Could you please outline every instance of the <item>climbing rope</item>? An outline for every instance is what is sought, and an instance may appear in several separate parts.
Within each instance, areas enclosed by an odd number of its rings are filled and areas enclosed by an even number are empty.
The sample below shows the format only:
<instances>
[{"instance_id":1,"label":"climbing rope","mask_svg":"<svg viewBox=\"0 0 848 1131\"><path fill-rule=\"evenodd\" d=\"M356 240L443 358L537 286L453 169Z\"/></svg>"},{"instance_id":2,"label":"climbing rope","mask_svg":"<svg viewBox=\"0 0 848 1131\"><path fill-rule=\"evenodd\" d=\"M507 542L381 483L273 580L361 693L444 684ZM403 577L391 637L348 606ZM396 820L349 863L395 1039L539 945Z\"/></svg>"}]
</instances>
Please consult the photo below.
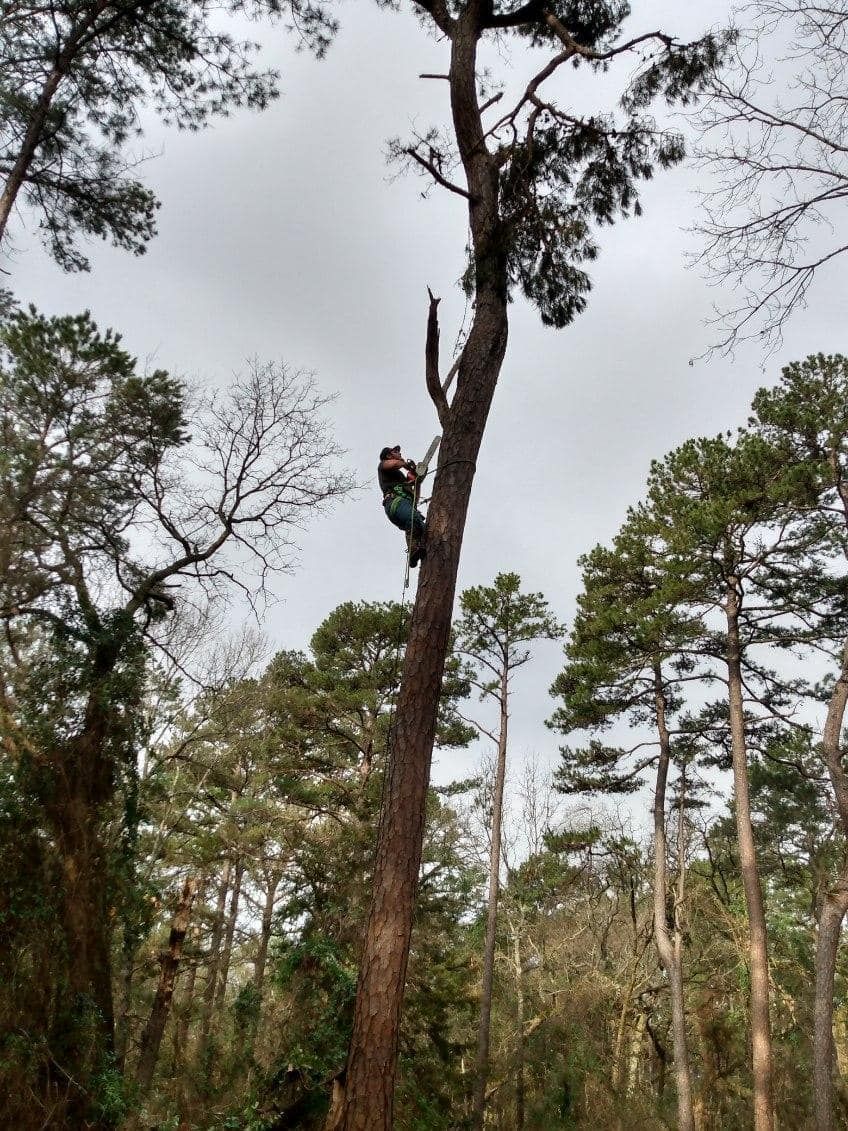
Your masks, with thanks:
<instances>
[{"instance_id":1,"label":"climbing rope","mask_svg":"<svg viewBox=\"0 0 848 1131\"><path fill-rule=\"evenodd\" d=\"M448 461L445 463L437 466L435 473L436 478L441 471L442 471L446 468L456 464L469 464L476 470L476 460L472 459L454 459Z\"/></svg>"},{"instance_id":2,"label":"climbing rope","mask_svg":"<svg viewBox=\"0 0 848 1131\"><path fill-rule=\"evenodd\" d=\"M398 677L400 665L400 653L403 640L405 620L406 602L409 574L409 560L410 552L408 548L407 555L407 567L401 597L397 636L395 644L395 655L391 683L393 690L386 744L386 759L387 765L391 751L394 734L395 712L397 697L399 691L398 684ZM383 788L385 791L388 775L384 773L384 781Z\"/></svg>"}]
</instances>

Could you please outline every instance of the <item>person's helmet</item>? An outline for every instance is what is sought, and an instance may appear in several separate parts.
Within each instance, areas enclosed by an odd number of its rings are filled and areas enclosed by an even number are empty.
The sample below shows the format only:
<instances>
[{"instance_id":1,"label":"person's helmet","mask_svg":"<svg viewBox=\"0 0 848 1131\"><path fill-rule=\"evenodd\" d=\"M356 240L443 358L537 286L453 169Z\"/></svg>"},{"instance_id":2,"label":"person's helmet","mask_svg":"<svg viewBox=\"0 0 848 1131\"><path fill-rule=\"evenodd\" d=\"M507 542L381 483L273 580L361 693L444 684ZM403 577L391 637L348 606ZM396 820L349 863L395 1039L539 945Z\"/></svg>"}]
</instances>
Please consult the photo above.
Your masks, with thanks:
<instances>
[{"instance_id":1,"label":"person's helmet","mask_svg":"<svg viewBox=\"0 0 848 1131\"><path fill-rule=\"evenodd\" d=\"M385 447L381 450L379 458L382 461L389 458L396 453L400 454L401 448L399 444L391 447Z\"/></svg>"}]
</instances>

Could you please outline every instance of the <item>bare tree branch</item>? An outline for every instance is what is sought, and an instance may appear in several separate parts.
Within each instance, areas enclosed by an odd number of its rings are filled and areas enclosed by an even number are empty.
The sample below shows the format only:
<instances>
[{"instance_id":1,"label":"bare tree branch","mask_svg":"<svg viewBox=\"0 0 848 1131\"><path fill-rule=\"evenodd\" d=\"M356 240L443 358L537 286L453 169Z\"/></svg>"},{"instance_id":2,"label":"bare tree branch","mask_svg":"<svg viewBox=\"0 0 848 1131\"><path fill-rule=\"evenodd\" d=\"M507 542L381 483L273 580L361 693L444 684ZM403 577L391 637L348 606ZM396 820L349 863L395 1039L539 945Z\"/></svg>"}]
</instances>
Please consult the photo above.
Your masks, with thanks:
<instances>
[{"instance_id":1,"label":"bare tree branch","mask_svg":"<svg viewBox=\"0 0 848 1131\"><path fill-rule=\"evenodd\" d=\"M703 216L694 228L703 240L703 249L696 257L714 283L735 296L735 302L717 305L713 322L719 335L713 349L730 352L738 342L757 337L770 353L779 346L787 320L808 302L809 292L821 270L848 251L842 215L848 190L848 17L844 5L821 6L804 0L754 0L742 11L750 22L725 73L714 78L696 121L701 131L700 162L715 179L715 185L701 193Z\"/></svg>"},{"instance_id":2,"label":"bare tree branch","mask_svg":"<svg viewBox=\"0 0 848 1131\"><path fill-rule=\"evenodd\" d=\"M437 309L440 299L435 298L428 286L429 305L425 353L425 369L427 390L436 408L441 427L448 427L450 415L450 409L439 375L439 330Z\"/></svg>"}]
</instances>

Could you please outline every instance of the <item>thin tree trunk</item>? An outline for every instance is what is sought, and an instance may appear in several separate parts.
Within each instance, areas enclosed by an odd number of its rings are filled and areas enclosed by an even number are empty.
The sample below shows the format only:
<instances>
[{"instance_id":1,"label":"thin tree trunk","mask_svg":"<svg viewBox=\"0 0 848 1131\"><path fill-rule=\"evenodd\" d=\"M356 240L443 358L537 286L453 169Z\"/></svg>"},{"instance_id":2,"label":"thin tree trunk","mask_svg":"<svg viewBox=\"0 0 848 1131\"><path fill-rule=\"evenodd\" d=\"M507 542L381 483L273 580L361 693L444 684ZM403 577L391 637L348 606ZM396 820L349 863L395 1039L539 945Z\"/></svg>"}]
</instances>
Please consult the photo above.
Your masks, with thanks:
<instances>
[{"instance_id":1,"label":"thin tree trunk","mask_svg":"<svg viewBox=\"0 0 848 1131\"><path fill-rule=\"evenodd\" d=\"M516 982L516 1006L517 1044L515 1056L516 1091L516 1116L515 1131L523 1131L525 1120L525 1082L524 1075L525 1053L525 1036L524 1032L525 1018L525 1010L522 967L519 936L517 931L513 935L514 966Z\"/></svg>"},{"instance_id":2,"label":"thin tree trunk","mask_svg":"<svg viewBox=\"0 0 848 1131\"><path fill-rule=\"evenodd\" d=\"M769 969L766 918L751 817L743 701L739 615L740 599L734 578L728 582L726 597L729 710L737 832L740 866L746 902L749 928L750 998L750 1022L752 1042L752 1069L754 1092L754 1131L774 1131L773 1080L773 1063L769 1005Z\"/></svg>"},{"instance_id":3,"label":"thin tree trunk","mask_svg":"<svg viewBox=\"0 0 848 1131\"><path fill-rule=\"evenodd\" d=\"M613 1089L618 1091L624 1077L624 1049L627 1026L627 1016L630 1010L638 975L640 959L637 957L627 986L623 994L621 1007L619 1015L614 1046L611 1079Z\"/></svg>"},{"instance_id":4,"label":"thin tree trunk","mask_svg":"<svg viewBox=\"0 0 848 1131\"><path fill-rule=\"evenodd\" d=\"M22 141L0 197L0 243L4 237L10 215L19 192L26 180L34 157L41 143L54 98L60 85L70 71L83 40L90 32L99 17L108 6L109 0L99 0L71 31L64 46L57 54L53 68L47 76L35 104Z\"/></svg>"},{"instance_id":5,"label":"thin tree trunk","mask_svg":"<svg viewBox=\"0 0 848 1131\"><path fill-rule=\"evenodd\" d=\"M205 1060L209 1041L212 1011L215 995L219 965L221 941L224 927L226 904L231 871L231 862L228 858L224 863L224 869L218 889L218 895L209 946L207 973L207 980L204 989L200 1021L200 1037L198 1042L197 1063L201 1068Z\"/></svg>"},{"instance_id":6,"label":"thin tree trunk","mask_svg":"<svg viewBox=\"0 0 848 1131\"><path fill-rule=\"evenodd\" d=\"M254 962L253 984L256 998L256 1012L252 1021L248 1037L248 1057L252 1066L256 1038L259 1031L262 1015L264 985L268 952L272 928L276 894L283 875L283 868L272 870L267 879L267 886L263 908L259 941Z\"/></svg>"},{"instance_id":7,"label":"thin tree trunk","mask_svg":"<svg viewBox=\"0 0 848 1131\"><path fill-rule=\"evenodd\" d=\"M187 1052L198 967L196 960L190 967L187 981L178 1007L174 1030L174 1074L177 1082L176 1095L180 1130L190 1126L190 1110L191 1104L190 1083L193 1078L193 1074L189 1067ZM196 925L193 932L195 944L199 937L199 931ZM205 879L201 879L199 886L201 891L205 885Z\"/></svg>"},{"instance_id":8,"label":"thin tree trunk","mask_svg":"<svg viewBox=\"0 0 848 1131\"><path fill-rule=\"evenodd\" d=\"M814 1068L813 1079L815 1131L835 1131L833 1074L834 1062L833 1019L833 1001L836 964L843 920L848 909L848 867L842 873L836 885L826 894L819 916L815 957L815 989L813 1038L814 1044Z\"/></svg>"},{"instance_id":9,"label":"thin tree trunk","mask_svg":"<svg viewBox=\"0 0 848 1131\"><path fill-rule=\"evenodd\" d=\"M64 75L58 62L47 78L38 99L16 158L0 196L0 241L4 237L10 215L40 142L54 96Z\"/></svg>"},{"instance_id":10,"label":"thin tree trunk","mask_svg":"<svg viewBox=\"0 0 848 1131\"><path fill-rule=\"evenodd\" d=\"M814 1054L813 1079L815 1131L834 1131L833 1040L834 986L835 969L842 925L848 906L848 866L846 866L833 889L826 894L819 916L815 961L815 988L813 1042ZM830 699L821 744L823 757L827 766L839 814L843 837L848 841L848 778L843 767L841 737L848 696L848 640L843 647L841 669Z\"/></svg>"},{"instance_id":11,"label":"thin tree trunk","mask_svg":"<svg viewBox=\"0 0 848 1131\"><path fill-rule=\"evenodd\" d=\"M227 920L226 932L221 957L218 984L215 996L214 1005L215 1012L220 1012L224 1005L235 932L237 921L244 867L243 861L239 858L236 864L231 893L230 911Z\"/></svg>"},{"instance_id":12,"label":"thin tree trunk","mask_svg":"<svg viewBox=\"0 0 848 1131\"><path fill-rule=\"evenodd\" d=\"M508 732L508 705L507 666L505 658L499 693L500 713L497 762L493 793L492 821L490 855L490 868L486 931L484 947L480 1012L474 1086L472 1125L477 1131L481 1131L484 1122L489 1061L490 1031L500 872L502 815Z\"/></svg>"},{"instance_id":13,"label":"thin tree trunk","mask_svg":"<svg viewBox=\"0 0 848 1131\"><path fill-rule=\"evenodd\" d=\"M461 547L477 456L507 344L506 268L498 210L498 170L485 145L476 90L476 51L480 28L480 5L474 1L451 28L450 92L455 131L470 193L469 210L475 269L475 317L463 352L454 400L443 416L444 433L429 512L427 557L423 565L411 624L383 793L371 903L362 957L346 1077L343 1121L344 1131L391 1131L398 1035L423 838L426 800L438 703L449 636Z\"/></svg>"},{"instance_id":14,"label":"thin tree trunk","mask_svg":"<svg viewBox=\"0 0 848 1131\"><path fill-rule=\"evenodd\" d=\"M140 1042L139 1058L135 1074L135 1081L140 1097L145 1098L151 1086L163 1034L171 1006L177 973L180 965L185 937L188 929L192 907L198 886L198 878L190 875L184 884L171 926L167 950L160 955L160 977L150 1015Z\"/></svg>"},{"instance_id":15,"label":"thin tree trunk","mask_svg":"<svg viewBox=\"0 0 848 1131\"><path fill-rule=\"evenodd\" d=\"M667 923L668 880L667 849L665 822L666 790L671 754L671 744L666 718L666 701L660 665L655 663L654 670L655 708L660 750L654 794L653 813L654 833L654 936L659 957L669 981L677 1099L678 1128L682 1131L695 1131L694 1112L685 1018L681 932L676 928L673 941L670 936Z\"/></svg>"},{"instance_id":16,"label":"thin tree trunk","mask_svg":"<svg viewBox=\"0 0 848 1131\"><path fill-rule=\"evenodd\" d=\"M282 868L272 872L269 877L263 908L260 936L255 959L253 981L258 1000L261 1004L265 976L268 952L273 921L274 907L277 891L282 878Z\"/></svg>"},{"instance_id":17,"label":"thin tree trunk","mask_svg":"<svg viewBox=\"0 0 848 1131\"><path fill-rule=\"evenodd\" d=\"M120 985L119 999L115 1019L115 1063L123 1074L129 1041L130 1022L129 1018L134 974L135 941L130 932L126 932L122 949L123 969Z\"/></svg>"},{"instance_id":18,"label":"thin tree trunk","mask_svg":"<svg viewBox=\"0 0 848 1131\"><path fill-rule=\"evenodd\" d=\"M626 1086L626 1094L630 1096L635 1094L638 1077L638 1069L647 1021L647 1016L643 1008L639 1013L631 1038L628 1059L628 1068Z\"/></svg>"}]
</instances>

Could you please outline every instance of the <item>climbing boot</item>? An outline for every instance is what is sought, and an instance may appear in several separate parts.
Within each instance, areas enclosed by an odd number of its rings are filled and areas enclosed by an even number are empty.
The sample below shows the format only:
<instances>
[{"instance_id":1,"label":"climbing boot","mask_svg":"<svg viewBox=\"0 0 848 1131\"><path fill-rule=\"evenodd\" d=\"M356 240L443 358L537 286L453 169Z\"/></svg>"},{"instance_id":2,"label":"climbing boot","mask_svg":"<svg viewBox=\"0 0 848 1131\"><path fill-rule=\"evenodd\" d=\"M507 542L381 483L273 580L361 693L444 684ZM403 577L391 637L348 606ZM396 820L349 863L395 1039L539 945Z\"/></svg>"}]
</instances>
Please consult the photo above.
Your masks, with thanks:
<instances>
[{"instance_id":1,"label":"climbing boot","mask_svg":"<svg viewBox=\"0 0 848 1131\"><path fill-rule=\"evenodd\" d=\"M420 539L414 541L411 547L409 562L411 568L416 568L421 561L426 559L426 548L424 539Z\"/></svg>"}]
</instances>

